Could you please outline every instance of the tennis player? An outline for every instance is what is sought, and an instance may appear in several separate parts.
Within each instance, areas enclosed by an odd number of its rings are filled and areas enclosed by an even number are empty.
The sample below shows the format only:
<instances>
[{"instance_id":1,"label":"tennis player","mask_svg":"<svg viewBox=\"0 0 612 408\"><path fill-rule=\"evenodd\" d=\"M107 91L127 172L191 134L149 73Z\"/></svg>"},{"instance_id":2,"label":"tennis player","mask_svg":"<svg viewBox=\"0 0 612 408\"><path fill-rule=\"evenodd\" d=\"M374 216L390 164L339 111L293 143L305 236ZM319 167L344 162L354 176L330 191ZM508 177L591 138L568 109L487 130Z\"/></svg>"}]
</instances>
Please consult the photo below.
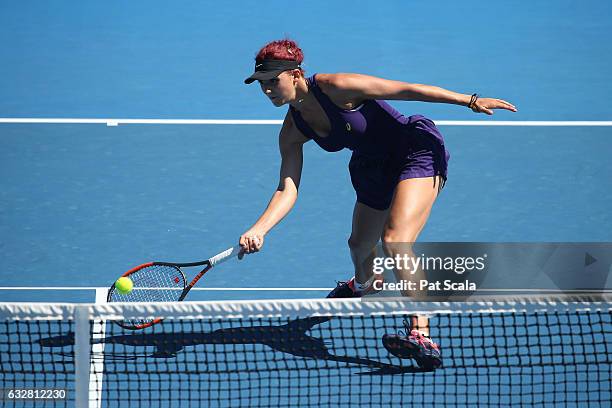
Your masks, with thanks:
<instances>
[{"instance_id":1,"label":"tennis player","mask_svg":"<svg viewBox=\"0 0 612 408\"><path fill-rule=\"evenodd\" d=\"M433 86L394 81L366 75L346 73L327 74L321 73L306 77L301 65L304 59L303 52L293 40L285 39L271 42L260 50L255 59L255 72L245 80L246 84L258 81L264 94L277 107L289 105L279 137L281 160L279 184L266 209L254 225L241 235L239 242L246 253L258 252L262 247L267 233L288 214L297 199L303 163L303 144L312 140L329 153L348 148L353 151L349 166L351 180L357 197L353 212L352 229L348 244L355 271L354 277L345 282L341 282L327 297L358 297L375 292L374 284L382 275L373 274L372 267L376 245L381 238L386 256L393 256L401 251L411 251L404 246L400 251L401 243L411 243L416 241L447 178L448 153L442 136L432 121L420 115L405 117L383 100L399 100L454 104L467 107L477 113L492 115L494 109L517 110L511 103L501 100L457 93ZM401 358L414 358L421 367L434 368L441 365L439 347L428 337L428 323L425 317L414 317L412 322L406 322L406 333L386 335L383 342L390 352ZM418 295L407 291L403 295Z\"/></svg>"}]
</instances>

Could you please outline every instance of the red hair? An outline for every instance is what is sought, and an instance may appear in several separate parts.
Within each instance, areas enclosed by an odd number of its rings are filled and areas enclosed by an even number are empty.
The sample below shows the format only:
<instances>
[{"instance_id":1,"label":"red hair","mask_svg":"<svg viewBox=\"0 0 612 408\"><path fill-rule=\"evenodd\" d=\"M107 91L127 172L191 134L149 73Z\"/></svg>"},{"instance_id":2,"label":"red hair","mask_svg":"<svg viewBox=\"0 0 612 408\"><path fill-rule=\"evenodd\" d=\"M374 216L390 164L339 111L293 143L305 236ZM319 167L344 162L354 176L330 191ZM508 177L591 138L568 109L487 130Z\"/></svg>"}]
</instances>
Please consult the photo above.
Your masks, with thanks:
<instances>
[{"instance_id":1,"label":"red hair","mask_svg":"<svg viewBox=\"0 0 612 408\"><path fill-rule=\"evenodd\" d=\"M287 60L292 61L296 61L299 63L303 63L304 56L302 51L295 41L288 39L278 40L270 42L260 49L256 56L256 62L260 62L265 59Z\"/></svg>"}]
</instances>

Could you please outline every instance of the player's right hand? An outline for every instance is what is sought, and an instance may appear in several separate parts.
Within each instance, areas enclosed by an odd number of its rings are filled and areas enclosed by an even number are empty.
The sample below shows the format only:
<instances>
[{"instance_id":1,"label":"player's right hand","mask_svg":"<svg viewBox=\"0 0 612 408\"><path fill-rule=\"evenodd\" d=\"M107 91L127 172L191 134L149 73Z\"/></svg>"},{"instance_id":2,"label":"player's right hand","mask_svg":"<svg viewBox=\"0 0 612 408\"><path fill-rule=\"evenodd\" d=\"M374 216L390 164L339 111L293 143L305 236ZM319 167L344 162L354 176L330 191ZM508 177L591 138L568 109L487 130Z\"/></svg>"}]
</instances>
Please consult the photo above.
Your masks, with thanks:
<instances>
[{"instance_id":1,"label":"player's right hand","mask_svg":"<svg viewBox=\"0 0 612 408\"><path fill-rule=\"evenodd\" d=\"M239 243L243 251L238 255L241 260L245 253L248 254L252 253L259 252L263 246L264 242L264 234L251 230L249 230L240 236Z\"/></svg>"}]
</instances>

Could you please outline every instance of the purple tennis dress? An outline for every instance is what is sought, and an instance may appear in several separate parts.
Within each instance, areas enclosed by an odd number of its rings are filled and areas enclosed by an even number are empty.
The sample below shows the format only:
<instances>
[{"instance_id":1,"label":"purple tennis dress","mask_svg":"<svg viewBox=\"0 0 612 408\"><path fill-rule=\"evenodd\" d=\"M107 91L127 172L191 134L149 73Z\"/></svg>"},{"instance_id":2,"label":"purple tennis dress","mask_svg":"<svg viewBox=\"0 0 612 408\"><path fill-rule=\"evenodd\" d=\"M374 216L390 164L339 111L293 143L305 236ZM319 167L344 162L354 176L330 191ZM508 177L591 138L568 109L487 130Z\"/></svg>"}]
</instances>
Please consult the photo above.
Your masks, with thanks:
<instances>
[{"instance_id":1,"label":"purple tennis dress","mask_svg":"<svg viewBox=\"0 0 612 408\"><path fill-rule=\"evenodd\" d=\"M348 148L353 151L349 166L352 183L357 195L357 201L375 209L384 210L389 207L397 183L405 179L429 177L440 175L446 182L447 174L447 163L450 157L445 148L442 136L432 121L420 115L406 117L382 100L367 100L356 109L346 110L336 106L317 84L315 75L306 79L310 89L329 118L332 131L325 137L319 137L303 119L298 111L290 107L295 124L304 135L314 140L320 147L329 152L333 152Z\"/></svg>"}]
</instances>

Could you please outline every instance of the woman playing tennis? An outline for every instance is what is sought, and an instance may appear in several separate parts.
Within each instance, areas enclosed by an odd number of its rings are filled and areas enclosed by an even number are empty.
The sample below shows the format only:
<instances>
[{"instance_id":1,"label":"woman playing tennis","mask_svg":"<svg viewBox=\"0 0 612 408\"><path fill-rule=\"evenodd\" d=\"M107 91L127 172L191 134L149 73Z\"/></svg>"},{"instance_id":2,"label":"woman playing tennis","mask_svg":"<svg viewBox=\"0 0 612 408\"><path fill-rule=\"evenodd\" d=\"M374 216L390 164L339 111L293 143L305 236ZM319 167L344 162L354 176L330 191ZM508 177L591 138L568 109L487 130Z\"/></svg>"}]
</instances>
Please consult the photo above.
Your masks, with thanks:
<instances>
[{"instance_id":1,"label":"woman playing tennis","mask_svg":"<svg viewBox=\"0 0 612 408\"><path fill-rule=\"evenodd\" d=\"M449 157L442 136L432 121L420 115L405 117L383 100L422 101L466 106L476 113L493 114L494 109L517 110L512 104L502 100L455 93L438 87L388 80L366 75L345 73L305 76L301 64L304 58L302 51L293 40L272 41L260 50L255 59L255 72L244 82L248 84L258 81L264 94L277 107L289 105L279 136L281 163L279 184L266 209L254 225L240 237L240 244L246 253L259 252L269 230L288 214L297 199L303 161L303 144L313 139L325 151L333 152L348 148L353 151L349 166L351 179L357 197L353 213L351 234L348 243L355 270L354 278L340 283L327 297L358 297L374 292L375 281L382 276L371 273L376 244L381 240L387 256L394 256L400 243L411 243L416 241L427 220L433 205L447 178L447 164ZM432 369L442 365L438 345L429 339L427 318L415 316L407 325L406 334L384 335L383 344L393 354L402 358L414 358L421 367ZM419 294L406 292L406 297Z\"/></svg>"}]
</instances>

